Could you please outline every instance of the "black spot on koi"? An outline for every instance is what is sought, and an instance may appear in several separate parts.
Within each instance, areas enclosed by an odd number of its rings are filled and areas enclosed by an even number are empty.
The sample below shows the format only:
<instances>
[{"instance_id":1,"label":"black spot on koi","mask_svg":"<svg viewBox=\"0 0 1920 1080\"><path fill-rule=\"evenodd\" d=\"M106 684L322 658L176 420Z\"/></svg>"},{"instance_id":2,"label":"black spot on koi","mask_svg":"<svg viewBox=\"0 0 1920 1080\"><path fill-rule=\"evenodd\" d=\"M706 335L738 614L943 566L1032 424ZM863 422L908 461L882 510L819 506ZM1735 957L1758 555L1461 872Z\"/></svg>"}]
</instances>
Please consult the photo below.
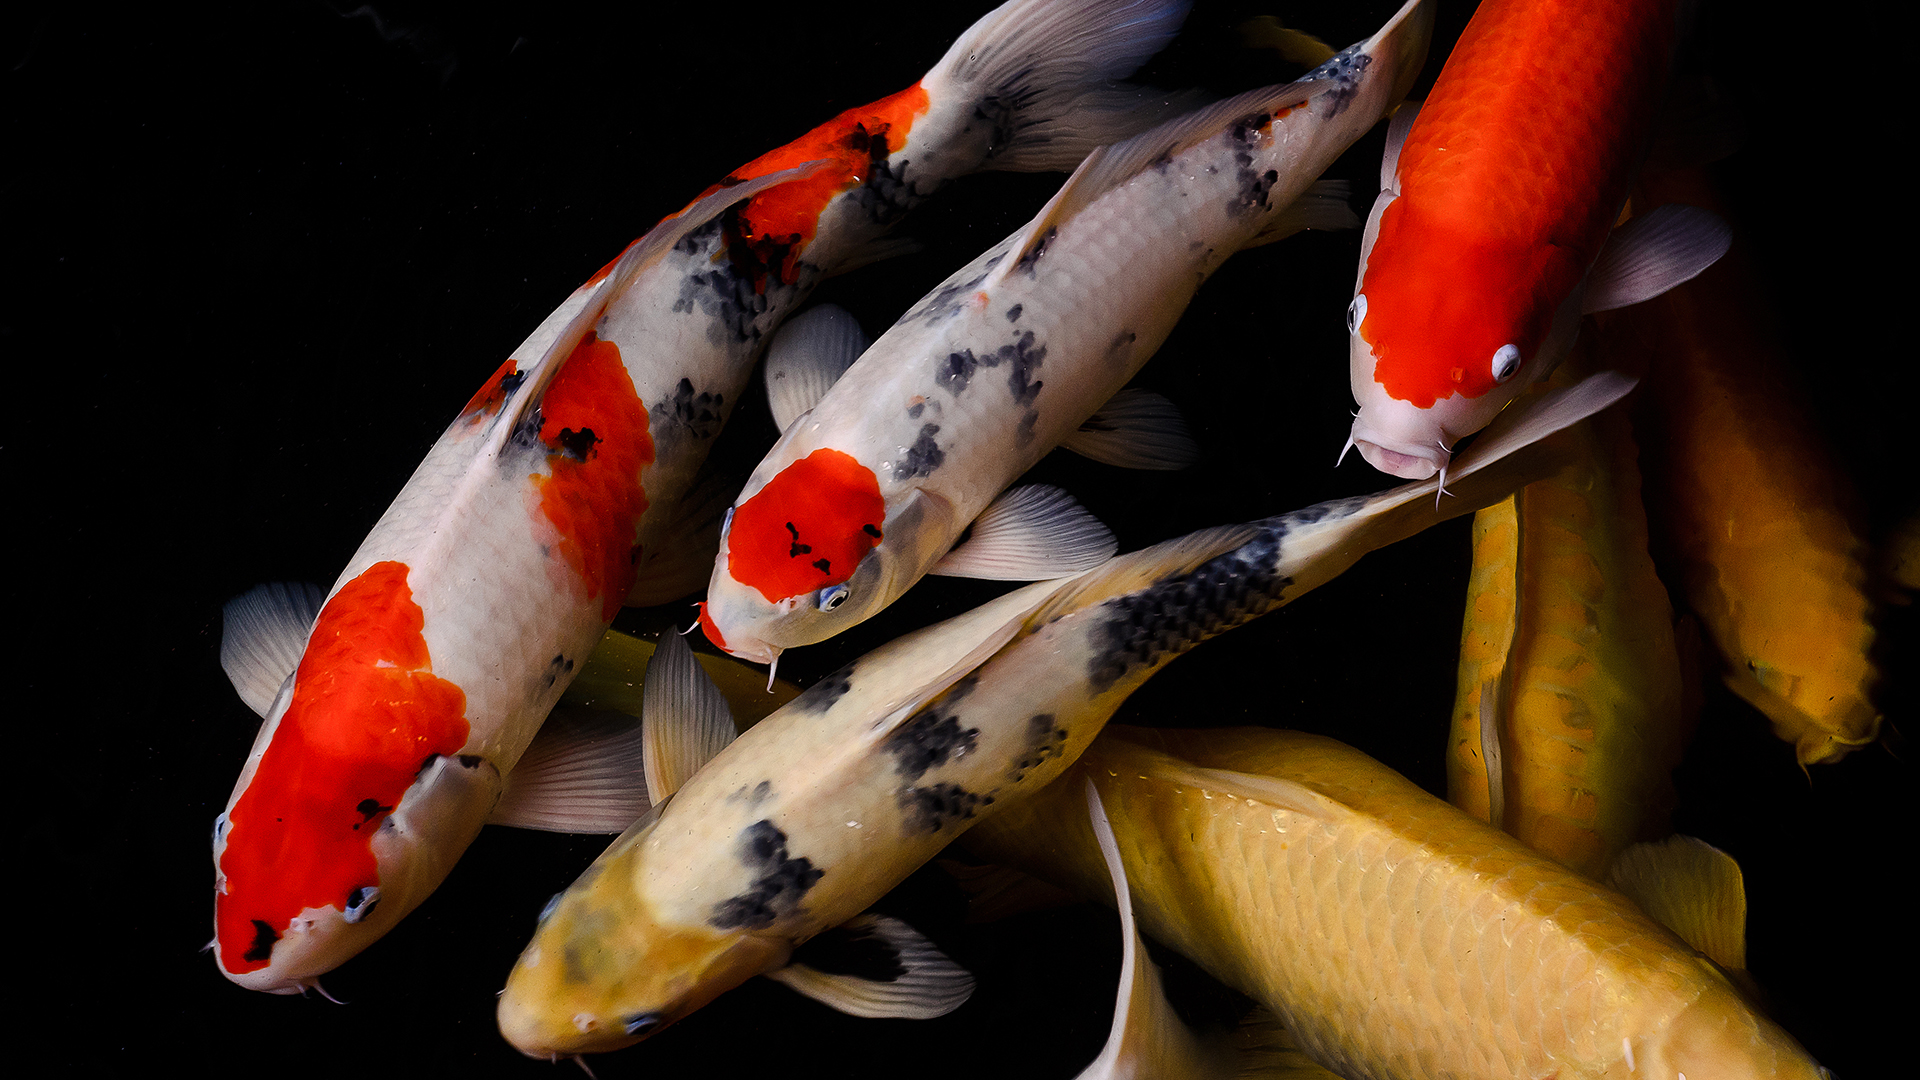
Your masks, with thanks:
<instances>
[{"instance_id":1,"label":"black spot on koi","mask_svg":"<svg viewBox=\"0 0 1920 1080\"><path fill-rule=\"evenodd\" d=\"M942 783L924 787L911 787L900 790L898 801L906 817L909 831L937 832L951 823L973 817L976 810L993 802L993 797L970 792L953 783Z\"/></svg>"},{"instance_id":2,"label":"black spot on koi","mask_svg":"<svg viewBox=\"0 0 1920 1080\"><path fill-rule=\"evenodd\" d=\"M856 665L848 664L824 677L806 690L793 702L793 706L809 712L825 712L851 688L851 677Z\"/></svg>"},{"instance_id":3,"label":"black spot on koi","mask_svg":"<svg viewBox=\"0 0 1920 1080\"><path fill-rule=\"evenodd\" d=\"M915 782L930 769L940 767L972 751L978 742L978 728L961 728L956 714L949 712L943 715L939 705L925 710L903 723L883 744L883 749L894 756L896 771L909 783Z\"/></svg>"},{"instance_id":4,"label":"black spot on koi","mask_svg":"<svg viewBox=\"0 0 1920 1080\"><path fill-rule=\"evenodd\" d=\"M824 874L807 859L789 857L786 834L764 819L746 827L739 846L739 856L742 862L757 873L755 881L746 892L716 904L709 923L719 929L760 929L770 925L780 916L795 909L800 899Z\"/></svg>"},{"instance_id":5,"label":"black spot on koi","mask_svg":"<svg viewBox=\"0 0 1920 1080\"><path fill-rule=\"evenodd\" d=\"M944 464L945 454L939 447L934 438L941 428L935 424L924 424L915 443L907 449L905 456L895 463L895 476L902 480L929 475Z\"/></svg>"}]
</instances>

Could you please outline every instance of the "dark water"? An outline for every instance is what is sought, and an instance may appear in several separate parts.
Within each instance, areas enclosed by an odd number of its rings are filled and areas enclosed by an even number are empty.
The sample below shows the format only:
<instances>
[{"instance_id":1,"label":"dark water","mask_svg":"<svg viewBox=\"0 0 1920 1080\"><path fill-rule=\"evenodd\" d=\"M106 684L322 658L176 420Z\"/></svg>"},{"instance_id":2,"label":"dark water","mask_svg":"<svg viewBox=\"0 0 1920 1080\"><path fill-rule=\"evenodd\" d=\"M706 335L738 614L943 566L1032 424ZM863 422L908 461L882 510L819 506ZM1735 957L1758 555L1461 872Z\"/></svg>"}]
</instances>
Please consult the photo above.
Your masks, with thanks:
<instances>
[{"instance_id":1,"label":"dark water","mask_svg":"<svg viewBox=\"0 0 1920 1080\"><path fill-rule=\"evenodd\" d=\"M253 995L228 985L197 950L210 934L208 825L225 800L256 724L217 669L220 603L261 580L331 580L455 409L546 312L622 245L733 166L919 76L975 11L861 3L832 16L679 6L665 17L547 7L538 16L429 18L391 6L347 15L318 3L271 11L162 8L44 15L8 54L11 252L24 266L0 330L24 386L2 447L24 490L16 619L30 626L15 682L27 686L28 797L17 801L16 923L58 959L12 980L32 1015L17 1038L85 1075L137 1073L160 1063L301 1077L454 1066L477 1075L546 1075L494 1033L492 999L543 902L599 851L602 840L489 830L425 909L325 982L347 1006ZM1878 746L1805 777L1751 709L1712 689L1698 744L1682 770L1678 824L1738 856L1751 893L1751 962L1784 1024L1841 1076L1883 1075L1892 1060L1897 992L1878 989L1912 958L1912 918L1894 871L1913 851L1911 768ZM1880 142L1858 142L1851 118L1878 102L1865 61L1800 71L1781 56L1782 31L1721 3L1702 13L1700 57L1750 112L1750 142L1719 168L1797 355L1807 357L1807 397L1860 487L1876 530L1912 508L1914 484L1888 466L1898 425L1897 313L1854 268L1879 226ZM1116 528L1123 548L1387 485L1356 462L1328 468L1348 426L1343 323L1359 237L1308 235L1237 257L1208 285L1142 380L1182 404L1209 456L1186 475L1120 473L1072 458L1040 466ZM925 1023L851 1021L762 981L742 988L642 1048L594 1061L598 1075L1071 1076L1105 1039L1118 960L1114 916L1088 907L971 928L939 875L921 874L883 905L916 921L981 978L977 998L951 1017ZM1438 791L1468 555L1464 520L1377 555L1299 604L1196 650L1138 693L1121 722L1291 725L1342 737ZM989 176L955 186L908 225L927 250L822 288L877 331L949 270L1025 222L1058 178ZM1369 34L1392 8L1375 4L1202 7L1161 75L1229 90L1298 73L1226 56L1225 33L1245 16L1269 10L1339 46ZM781 672L806 682L906 628L963 610L993 590L937 579L848 639L792 653ZM1377 131L1336 166L1369 205L1382 139ZM743 462L774 436L762 407L750 400L728 434ZM1887 709L1897 723L1914 700L1910 669L1889 680ZM1443 42L1467 19L1457 4L1440 12ZM637 629L687 613L623 615ZM1912 657L1910 614L1894 634Z\"/></svg>"}]
</instances>

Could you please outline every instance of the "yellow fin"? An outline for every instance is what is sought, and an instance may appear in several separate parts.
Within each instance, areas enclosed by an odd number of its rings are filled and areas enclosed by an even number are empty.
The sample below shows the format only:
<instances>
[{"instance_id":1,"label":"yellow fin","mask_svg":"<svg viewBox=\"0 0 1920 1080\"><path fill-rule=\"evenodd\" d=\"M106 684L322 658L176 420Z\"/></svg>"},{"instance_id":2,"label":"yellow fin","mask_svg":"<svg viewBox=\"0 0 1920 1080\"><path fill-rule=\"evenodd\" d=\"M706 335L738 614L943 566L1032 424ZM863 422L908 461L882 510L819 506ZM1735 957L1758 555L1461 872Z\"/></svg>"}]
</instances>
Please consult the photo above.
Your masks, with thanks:
<instances>
[{"instance_id":1,"label":"yellow fin","mask_svg":"<svg viewBox=\"0 0 1920 1080\"><path fill-rule=\"evenodd\" d=\"M1664 840L1632 845L1621 852L1610 871L1610 884L1633 900L1646 913L1724 969L1744 972L1746 905L1742 872L1734 858L1696 838L1676 834Z\"/></svg>"},{"instance_id":2,"label":"yellow fin","mask_svg":"<svg viewBox=\"0 0 1920 1080\"><path fill-rule=\"evenodd\" d=\"M1287 27L1274 16L1262 14L1243 23L1236 29L1236 35L1245 46L1273 51L1286 61L1312 69L1328 62L1337 51L1316 37Z\"/></svg>"}]
</instances>

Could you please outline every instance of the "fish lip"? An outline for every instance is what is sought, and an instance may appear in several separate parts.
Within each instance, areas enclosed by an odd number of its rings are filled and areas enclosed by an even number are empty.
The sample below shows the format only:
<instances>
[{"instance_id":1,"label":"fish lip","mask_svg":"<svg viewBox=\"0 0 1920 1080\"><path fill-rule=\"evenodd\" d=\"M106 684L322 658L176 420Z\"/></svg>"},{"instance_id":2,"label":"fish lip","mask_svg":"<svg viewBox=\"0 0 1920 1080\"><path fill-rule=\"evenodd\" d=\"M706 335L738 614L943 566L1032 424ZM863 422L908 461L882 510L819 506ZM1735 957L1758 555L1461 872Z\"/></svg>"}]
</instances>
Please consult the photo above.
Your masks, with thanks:
<instances>
[{"instance_id":1,"label":"fish lip","mask_svg":"<svg viewBox=\"0 0 1920 1080\"><path fill-rule=\"evenodd\" d=\"M1447 466L1452 456L1437 440L1427 444L1389 438L1366 426L1362 419L1356 418L1351 435L1351 444L1371 466L1384 473L1409 480L1423 480L1433 477Z\"/></svg>"}]
</instances>

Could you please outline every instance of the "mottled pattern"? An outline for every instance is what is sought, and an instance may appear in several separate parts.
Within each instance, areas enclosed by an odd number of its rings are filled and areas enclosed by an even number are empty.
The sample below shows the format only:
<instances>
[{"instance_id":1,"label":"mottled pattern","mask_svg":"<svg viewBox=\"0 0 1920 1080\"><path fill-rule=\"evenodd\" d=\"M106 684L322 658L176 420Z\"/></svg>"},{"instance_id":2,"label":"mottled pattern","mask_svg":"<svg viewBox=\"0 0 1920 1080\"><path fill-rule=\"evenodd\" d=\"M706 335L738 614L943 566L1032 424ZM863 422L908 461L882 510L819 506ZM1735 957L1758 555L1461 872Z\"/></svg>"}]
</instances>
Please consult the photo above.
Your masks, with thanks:
<instances>
[{"instance_id":1,"label":"mottled pattern","mask_svg":"<svg viewBox=\"0 0 1920 1080\"><path fill-rule=\"evenodd\" d=\"M1147 588L1106 602L1098 609L1104 619L1096 635L1097 650L1087 673L1094 691L1103 692L1132 671L1149 666L1277 606L1290 579L1275 574L1285 532L1284 525L1266 525L1244 546L1211 560L1187 574L1169 577Z\"/></svg>"},{"instance_id":2,"label":"mottled pattern","mask_svg":"<svg viewBox=\"0 0 1920 1080\"><path fill-rule=\"evenodd\" d=\"M1028 749L1014 764L1009 773L1010 781L1017 783L1024 779L1026 772L1053 758L1064 756L1068 732L1064 728L1058 727L1054 714L1039 714L1029 718L1027 726Z\"/></svg>"},{"instance_id":3,"label":"mottled pattern","mask_svg":"<svg viewBox=\"0 0 1920 1080\"><path fill-rule=\"evenodd\" d=\"M672 399L656 409L656 414L664 411L674 424L684 429L696 439L707 440L717 436L726 419L727 409L724 394L709 392L697 392L690 379L682 378L677 385Z\"/></svg>"},{"instance_id":4,"label":"mottled pattern","mask_svg":"<svg viewBox=\"0 0 1920 1080\"><path fill-rule=\"evenodd\" d=\"M851 677L857 666L857 661L848 664L827 675L799 695L789 706L803 712L824 713L852 688Z\"/></svg>"},{"instance_id":5,"label":"mottled pattern","mask_svg":"<svg viewBox=\"0 0 1920 1080\"><path fill-rule=\"evenodd\" d=\"M786 834L778 829L767 819L751 824L744 832L739 847L740 860L756 873L756 879L746 892L716 904L709 923L719 929L762 929L797 907L801 898L824 874L807 859L789 857Z\"/></svg>"},{"instance_id":6,"label":"mottled pattern","mask_svg":"<svg viewBox=\"0 0 1920 1080\"><path fill-rule=\"evenodd\" d=\"M895 464L894 475L899 480L928 476L944 464L946 456L933 437L941 430L938 424L928 423L923 426L915 442Z\"/></svg>"},{"instance_id":7,"label":"mottled pattern","mask_svg":"<svg viewBox=\"0 0 1920 1080\"><path fill-rule=\"evenodd\" d=\"M908 784L915 782L930 769L942 766L974 750L979 734L978 728L961 728L956 714L947 711L943 716L941 704L928 708L906 721L883 743L882 748L894 756L896 770Z\"/></svg>"},{"instance_id":8,"label":"mottled pattern","mask_svg":"<svg viewBox=\"0 0 1920 1080\"><path fill-rule=\"evenodd\" d=\"M1333 79L1335 86L1314 98L1325 110L1323 114L1328 119L1338 116L1348 108L1357 92L1363 74L1374 58L1362 53L1365 41L1348 47L1299 80Z\"/></svg>"},{"instance_id":9,"label":"mottled pattern","mask_svg":"<svg viewBox=\"0 0 1920 1080\"><path fill-rule=\"evenodd\" d=\"M939 783L923 787L909 787L901 790L898 801L903 813L903 824L908 832L937 832L953 823L973 817L977 808L993 804L993 797L968 791L955 783Z\"/></svg>"}]
</instances>

